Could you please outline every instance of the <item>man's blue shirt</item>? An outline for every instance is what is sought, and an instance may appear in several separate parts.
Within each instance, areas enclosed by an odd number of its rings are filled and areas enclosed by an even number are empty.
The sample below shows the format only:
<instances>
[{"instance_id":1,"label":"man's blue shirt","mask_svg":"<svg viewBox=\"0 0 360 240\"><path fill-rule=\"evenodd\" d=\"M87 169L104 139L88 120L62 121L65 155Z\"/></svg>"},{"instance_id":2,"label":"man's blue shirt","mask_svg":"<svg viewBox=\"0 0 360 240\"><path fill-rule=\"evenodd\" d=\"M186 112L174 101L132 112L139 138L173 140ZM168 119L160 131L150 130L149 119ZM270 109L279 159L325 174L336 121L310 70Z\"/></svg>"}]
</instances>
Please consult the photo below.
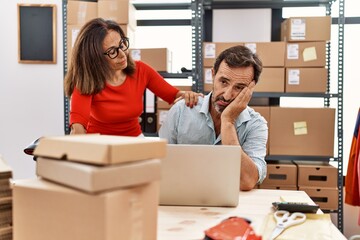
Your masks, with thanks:
<instances>
[{"instance_id":1,"label":"man's blue shirt","mask_svg":"<svg viewBox=\"0 0 360 240\"><path fill-rule=\"evenodd\" d=\"M167 139L169 144L199 144L212 145L221 144L221 133L217 138L215 131L214 124L209 111L209 103L211 99L211 92L203 98L199 98L197 105L192 108L187 107L184 100L178 101L169 111L166 118L159 131L159 137ZM266 164L265 160L266 150L266 146L268 135L268 129L266 120L258 113L248 106L238 117L235 124L240 145L245 153L255 162L259 173L259 178L258 183L261 183L266 176Z\"/></svg>"}]
</instances>

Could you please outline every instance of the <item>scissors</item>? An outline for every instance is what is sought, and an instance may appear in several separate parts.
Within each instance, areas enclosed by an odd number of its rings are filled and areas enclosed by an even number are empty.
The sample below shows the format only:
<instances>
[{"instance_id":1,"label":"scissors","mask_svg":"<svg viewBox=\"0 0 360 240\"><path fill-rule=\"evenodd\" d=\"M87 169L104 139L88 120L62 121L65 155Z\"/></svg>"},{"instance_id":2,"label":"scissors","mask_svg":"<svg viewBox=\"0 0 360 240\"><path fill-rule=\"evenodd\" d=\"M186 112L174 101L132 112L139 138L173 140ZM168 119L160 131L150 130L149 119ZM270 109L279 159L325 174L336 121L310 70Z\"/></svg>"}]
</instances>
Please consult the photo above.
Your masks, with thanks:
<instances>
[{"instance_id":1,"label":"scissors","mask_svg":"<svg viewBox=\"0 0 360 240\"><path fill-rule=\"evenodd\" d=\"M306 215L304 213L296 212L295 212L291 214L287 211L283 210L279 210L274 213L274 216L277 223L276 227L273 232L270 239L272 240L276 238L286 229L292 226L303 223L306 219Z\"/></svg>"}]
</instances>

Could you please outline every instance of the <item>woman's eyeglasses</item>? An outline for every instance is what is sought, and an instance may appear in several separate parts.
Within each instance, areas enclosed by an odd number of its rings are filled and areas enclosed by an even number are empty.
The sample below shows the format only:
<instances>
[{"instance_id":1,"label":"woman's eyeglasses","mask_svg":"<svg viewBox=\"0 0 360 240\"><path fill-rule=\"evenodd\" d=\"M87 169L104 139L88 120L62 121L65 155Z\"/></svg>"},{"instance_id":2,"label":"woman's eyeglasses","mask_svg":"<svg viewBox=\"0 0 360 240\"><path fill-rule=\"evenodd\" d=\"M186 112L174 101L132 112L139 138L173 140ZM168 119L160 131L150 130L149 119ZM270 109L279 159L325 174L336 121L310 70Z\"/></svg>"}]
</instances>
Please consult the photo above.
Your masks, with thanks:
<instances>
[{"instance_id":1,"label":"woman's eyeglasses","mask_svg":"<svg viewBox=\"0 0 360 240\"><path fill-rule=\"evenodd\" d=\"M103 54L106 55L111 59L115 59L119 54L120 49L121 50L125 52L129 47L129 39L127 37L123 37L120 42L119 45L119 47L115 47L111 48Z\"/></svg>"}]
</instances>

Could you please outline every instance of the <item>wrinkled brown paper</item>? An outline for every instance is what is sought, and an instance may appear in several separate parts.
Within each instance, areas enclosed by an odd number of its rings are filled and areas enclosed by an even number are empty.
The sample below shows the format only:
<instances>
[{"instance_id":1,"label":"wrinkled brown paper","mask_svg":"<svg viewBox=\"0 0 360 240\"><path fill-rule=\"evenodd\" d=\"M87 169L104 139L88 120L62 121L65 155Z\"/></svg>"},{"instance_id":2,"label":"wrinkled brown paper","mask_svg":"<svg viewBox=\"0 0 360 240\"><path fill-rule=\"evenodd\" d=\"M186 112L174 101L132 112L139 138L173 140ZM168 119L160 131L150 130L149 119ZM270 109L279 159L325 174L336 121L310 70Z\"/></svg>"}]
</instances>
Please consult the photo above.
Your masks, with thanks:
<instances>
[{"instance_id":1,"label":"wrinkled brown paper","mask_svg":"<svg viewBox=\"0 0 360 240\"><path fill-rule=\"evenodd\" d=\"M331 223L332 225L331 219L329 214L306 214L307 220L303 223L298 225L292 226L284 230L275 240L316 240L323 239L321 240L333 239L332 236ZM273 214L269 214L264 222L263 231L263 235L262 233L263 240L269 240L276 226L276 221Z\"/></svg>"}]
</instances>

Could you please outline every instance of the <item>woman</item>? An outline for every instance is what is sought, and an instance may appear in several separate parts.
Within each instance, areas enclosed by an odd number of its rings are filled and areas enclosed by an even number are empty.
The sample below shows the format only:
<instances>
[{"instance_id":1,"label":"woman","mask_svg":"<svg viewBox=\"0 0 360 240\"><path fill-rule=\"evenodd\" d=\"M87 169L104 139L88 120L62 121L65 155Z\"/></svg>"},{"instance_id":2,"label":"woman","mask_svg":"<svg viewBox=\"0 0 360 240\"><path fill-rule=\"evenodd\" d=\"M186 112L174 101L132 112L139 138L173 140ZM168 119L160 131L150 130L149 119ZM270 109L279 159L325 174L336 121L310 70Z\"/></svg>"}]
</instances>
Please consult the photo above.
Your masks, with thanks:
<instances>
[{"instance_id":1,"label":"woman","mask_svg":"<svg viewBox=\"0 0 360 240\"><path fill-rule=\"evenodd\" d=\"M202 96L202 94L189 91L185 92L180 91L166 82L156 71L146 64L140 61L133 61L128 53L129 41L118 24L112 21L99 18L90 21L84 25L80 31L74 46L69 70L65 78L65 94L71 98L70 123L71 127L71 134L97 133L110 135L133 136L143 135L138 119L143 111L143 95L146 88L150 89L156 95L171 104L179 97L184 98L190 108L197 104L198 96Z\"/></svg>"}]
</instances>

